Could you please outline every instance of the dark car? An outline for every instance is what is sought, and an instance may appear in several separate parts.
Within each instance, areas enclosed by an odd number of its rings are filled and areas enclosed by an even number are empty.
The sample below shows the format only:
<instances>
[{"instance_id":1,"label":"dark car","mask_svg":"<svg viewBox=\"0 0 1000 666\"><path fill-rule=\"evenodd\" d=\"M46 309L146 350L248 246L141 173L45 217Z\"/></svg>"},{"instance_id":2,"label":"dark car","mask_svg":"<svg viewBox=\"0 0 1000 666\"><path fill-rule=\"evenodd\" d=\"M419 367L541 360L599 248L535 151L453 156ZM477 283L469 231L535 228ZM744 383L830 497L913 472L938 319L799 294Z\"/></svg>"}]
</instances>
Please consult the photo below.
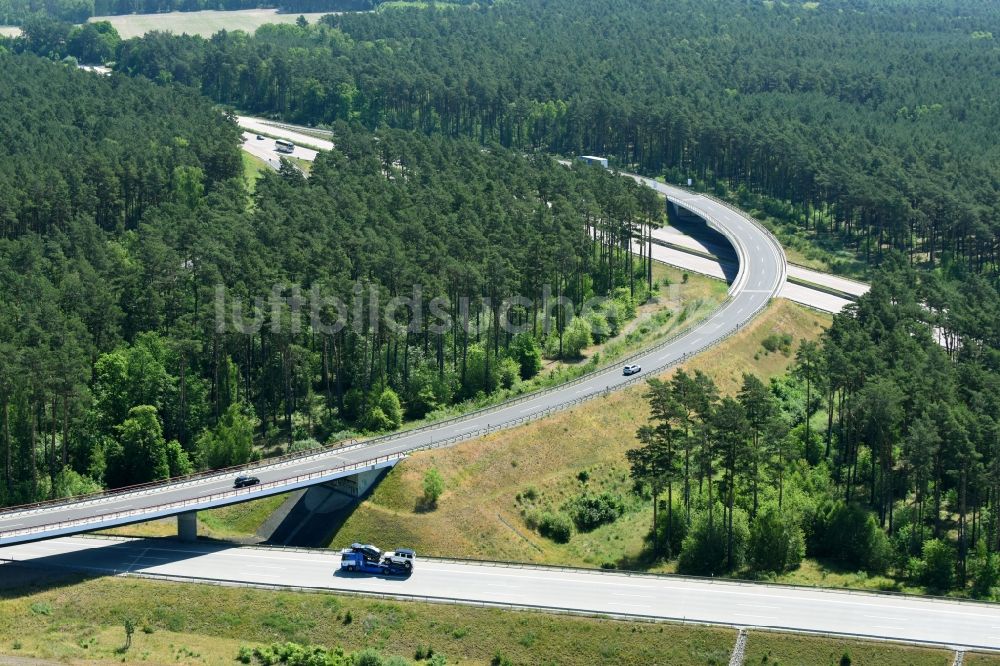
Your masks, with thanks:
<instances>
[{"instance_id":1,"label":"dark car","mask_svg":"<svg viewBox=\"0 0 1000 666\"><path fill-rule=\"evenodd\" d=\"M361 554L364 559L377 563L381 561L382 551L373 545L354 543L351 547L351 551Z\"/></svg>"},{"instance_id":2,"label":"dark car","mask_svg":"<svg viewBox=\"0 0 1000 666\"><path fill-rule=\"evenodd\" d=\"M259 140L264 140L264 138L262 135L258 134L257 136L256 134L256 139Z\"/></svg>"},{"instance_id":3,"label":"dark car","mask_svg":"<svg viewBox=\"0 0 1000 666\"><path fill-rule=\"evenodd\" d=\"M260 483L259 477L242 475L236 478L234 482L234 488L238 488L252 486Z\"/></svg>"}]
</instances>

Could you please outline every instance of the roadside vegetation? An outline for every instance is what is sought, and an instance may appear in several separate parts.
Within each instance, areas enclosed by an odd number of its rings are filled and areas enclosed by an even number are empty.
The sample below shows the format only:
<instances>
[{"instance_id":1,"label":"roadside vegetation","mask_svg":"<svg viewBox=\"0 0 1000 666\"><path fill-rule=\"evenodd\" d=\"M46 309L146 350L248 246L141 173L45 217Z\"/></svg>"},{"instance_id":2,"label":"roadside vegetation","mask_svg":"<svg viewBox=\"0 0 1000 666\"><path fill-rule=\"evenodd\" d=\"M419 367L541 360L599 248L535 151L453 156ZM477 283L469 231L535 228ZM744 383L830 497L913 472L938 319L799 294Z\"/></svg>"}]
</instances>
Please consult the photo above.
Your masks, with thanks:
<instances>
[{"instance_id":1,"label":"roadside vegetation","mask_svg":"<svg viewBox=\"0 0 1000 666\"><path fill-rule=\"evenodd\" d=\"M426 554L664 571L993 599L1000 584L997 523L992 509L996 494L998 377L983 342L991 339L997 296L985 282L959 293L952 281L926 277L902 266L881 275L874 289L824 330L813 317L812 327L773 328L775 312L798 313L789 303L771 307L749 330L645 388L622 392L538 423L451 449L418 454L392 472L375 494L346 521L332 546L378 537L393 543L401 539ZM415 514L413 485L426 465L443 471L447 488L434 513ZM935 376L934 389L917 390L926 376ZM920 304L937 301L944 317Z\"/></svg>"},{"instance_id":2,"label":"roadside vegetation","mask_svg":"<svg viewBox=\"0 0 1000 666\"><path fill-rule=\"evenodd\" d=\"M190 91L129 79L107 79L35 58L1 53L3 86L23 90L0 116L0 124L22 138L4 145L11 158L0 170L0 199L5 209L0 269L11 274L2 290L0 386L1 503L11 505L158 480L199 470L225 467L444 416L566 380L692 322L713 309L725 288L714 286L673 313L667 274L656 271L641 241L664 218L662 200L649 189L596 168L572 168L498 147L486 152L473 143L392 130L378 136L342 126L337 150L320 155L307 179L294 168L258 172L249 208L237 128ZM42 182L61 183L41 207L30 194ZM178 97L193 101L181 116L155 106ZM275 295L258 319L240 306ZM47 108L52 121L23 129L20 122ZM155 149L134 140L137 125L144 128ZM149 108L132 108L141 94L153 100ZM514 295L527 301L504 308ZM319 321L334 332L316 334Z\"/></svg>"},{"instance_id":3,"label":"roadside vegetation","mask_svg":"<svg viewBox=\"0 0 1000 666\"><path fill-rule=\"evenodd\" d=\"M615 336L591 345L581 352L582 360L565 361L542 357L540 371L533 381L521 383L517 390L525 392L559 384L594 369L596 365L610 362L639 350L658 340L695 325L712 312L725 297L727 287L722 281L682 271L659 263L653 265L654 282L659 286L650 301L637 308L636 316ZM235 540L242 542L258 541L261 537L257 533L267 518L269 510L279 507L286 494L255 502L198 512L199 535L206 538ZM168 536L176 534L176 520L169 518L110 529L104 533L126 536ZM403 428L414 427L433 420L456 416L469 409L499 402L502 396L495 395L478 401L437 410L421 420L404 423ZM284 450L280 446L263 449L278 452ZM295 422L306 420L299 416ZM340 433L344 438L350 434Z\"/></svg>"},{"instance_id":4,"label":"roadside vegetation","mask_svg":"<svg viewBox=\"0 0 1000 666\"><path fill-rule=\"evenodd\" d=\"M673 567L648 561L646 536L653 512L650 503L634 493L624 452L635 446L635 427L649 417L642 384L586 403L551 417L446 449L417 453L393 470L347 520L330 546L338 548L357 540L412 546L421 554L589 566L649 567L656 571ZM744 372L755 372L766 377L780 377L794 362L794 354L766 353L761 343L770 336L788 334L797 339L818 337L830 318L779 299L742 332L683 365L688 372L700 370L712 375L723 390L735 390ZM424 475L434 467L446 481L435 512L420 511ZM581 532L574 523L574 517L586 528Z\"/></svg>"},{"instance_id":5,"label":"roadside vegetation","mask_svg":"<svg viewBox=\"0 0 1000 666\"><path fill-rule=\"evenodd\" d=\"M617 620L384 600L319 593L296 593L114 578L87 579L73 576L4 589L0 601L0 653L11 657L112 663L124 660L154 663L217 664L225 663L378 666L465 664L498 666L549 663L569 665L663 663L679 666L726 664L737 635L733 629ZM861 641L750 632L747 663L803 666L909 664L916 666L944 666L952 660L950 651ZM969 663L997 663L969 654Z\"/></svg>"}]
</instances>

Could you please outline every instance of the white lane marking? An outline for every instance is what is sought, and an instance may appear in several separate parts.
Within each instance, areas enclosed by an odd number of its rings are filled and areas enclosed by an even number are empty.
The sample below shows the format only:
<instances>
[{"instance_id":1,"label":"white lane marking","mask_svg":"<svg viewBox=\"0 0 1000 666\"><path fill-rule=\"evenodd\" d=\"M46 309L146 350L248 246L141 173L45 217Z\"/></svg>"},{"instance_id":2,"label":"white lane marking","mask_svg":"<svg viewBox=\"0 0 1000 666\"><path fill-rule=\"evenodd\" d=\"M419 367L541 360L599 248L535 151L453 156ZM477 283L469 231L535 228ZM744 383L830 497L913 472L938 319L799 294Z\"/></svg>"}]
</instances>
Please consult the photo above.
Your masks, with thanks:
<instances>
[{"instance_id":1,"label":"white lane marking","mask_svg":"<svg viewBox=\"0 0 1000 666\"><path fill-rule=\"evenodd\" d=\"M735 604L739 607L751 608L758 609L779 610L782 608L779 606L770 605L752 604Z\"/></svg>"},{"instance_id":2,"label":"white lane marking","mask_svg":"<svg viewBox=\"0 0 1000 666\"><path fill-rule=\"evenodd\" d=\"M524 413L536 410L538 408L534 406L523 409L518 412L520 413Z\"/></svg>"},{"instance_id":3,"label":"white lane marking","mask_svg":"<svg viewBox=\"0 0 1000 666\"><path fill-rule=\"evenodd\" d=\"M895 621L905 621L906 618L895 616L875 615L865 614L864 617L874 619L888 620Z\"/></svg>"},{"instance_id":4,"label":"white lane marking","mask_svg":"<svg viewBox=\"0 0 1000 666\"><path fill-rule=\"evenodd\" d=\"M662 581L656 580L649 583L669 583L665 593L675 593L680 590L685 591L694 590L703 594L726 594L736 596L784 601L798 601L802 600L813 601L817 599L812 592L801 597L792 597L776 594L765 594L727 589L720 585L714 589L710 585L703 589L699 587L669 585L672 581ZM594 580L602 575L597 572L590 574L581 574L577 577L565 577L557 579L563 583L574 583L592 585L616 586L627 588L649 589L649 585L640 583L624 583L617 581ZM831 597L841 592L818 590L814 594L819 595L823 603L878 608L885 609L886 603L869 603L861 601L836 599ZM995 619L998 613L973 613L940 609L940 603L934 603L933 613ZM535 580L550 582L554 580L551 576L512 576L515 581ZM488 576L511 576L509 574L497 572L483 571L478 568L475 573L476 577ZM453 573L453 569L434 567L425 563L421 569ZM921 604L933 604L914 598L915 604L909 610Z\"/></svg>"},{"instance_id":5,"label":"white lane marking","mask_svg":"<svg viewBox=\"0 0 1000 666\"><path fill-rule=\"evenodd\" d=\"M249 568L265 569L274 570L285 570L287 567L270 565L252 564L245 565Z\"/></svg>"}]
</instances>

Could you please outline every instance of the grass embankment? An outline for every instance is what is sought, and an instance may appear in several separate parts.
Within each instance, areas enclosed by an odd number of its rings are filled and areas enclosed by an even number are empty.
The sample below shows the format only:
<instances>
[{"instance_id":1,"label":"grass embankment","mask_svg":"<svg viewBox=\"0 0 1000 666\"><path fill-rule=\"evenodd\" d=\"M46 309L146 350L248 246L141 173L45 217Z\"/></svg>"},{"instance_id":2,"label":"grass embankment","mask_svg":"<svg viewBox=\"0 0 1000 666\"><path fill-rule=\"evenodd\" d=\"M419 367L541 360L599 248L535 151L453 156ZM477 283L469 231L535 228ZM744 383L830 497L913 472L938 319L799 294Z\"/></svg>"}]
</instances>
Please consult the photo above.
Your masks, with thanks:
<instances>
[{"instance_id":1,"label":"grass embankment","mask_svg":"<svg viewBox=\"0 0 1000 666\"><path fill-rule=\"evenodd\" d=\"M261 173L269 169L268 165L261 159L241 150L241 152L244 168L244 179L247 184L247 188L250 194L254 194L257 179Z\"/></svg>"},{"instance_id":2,"label":"grass embankment","mask_svg":"<svg viewBox=\"0 0 1000 666\"><path fill-rule=\"evenodd\" d=\"M274 9L254 9L250 10L221 11L209 10L194 12L175 12L151 14L138 14L92 17L88 22L107 21L114 26L123 39L140 37L151 31L170 32L176 34L198 35L206 38L222 30L232 31L241 30L252 34L259 26L270 23L294 23L301 14L280 14ZM311 23L318 21L325 13L304 13L305 18Z\"/></svg>"},{"instance_id":3,"label":"grass embankment","mask_svg":"<svg viewBox=\"0 0 1000 666\"><path fill-rule=\"evenodd\" d=\"M421 646L446 656L448 664L488 664L499 652L516 664L665 664L687 666L727 663L736 635L732 629L659 623L654 624L503 610L379 600L324 594L298 593L150 581L140 579L72 577L43 585L6 589L0 597L0 654L73 663L106 664L140 660L149 663L232 664L240 647L287 641L343 648L351 652L370 647L411 660ZM852 665L883 664L943 665L951 662L948 651L869 642L763 633L750 633L747 664L792 664L803 666L837 664L845 652L850 654ZM121 653L125 618L135 619L136 629L129 652Z\"/></svg>"},{"instance_id":4,"label":"grass embankment","mask_svg":"<svg viewBox=\"0 0 1000 666\"><path fill-rule=\"evenodd\" d=\"M590 401L548 418L449 448L415 454L394 469L373 493L347 520L330 546L339 547L360 540L391 546L409 545L422 554L555 564L633 567L644 551L644 538L651 522L651 506L631 496L625 451L635 446L635 429L648 418L643 384ZM697 368L714 377L723 393L732 393L739 387L743 372L754 372L764 378L784 373L793 360L793 354L763 353L762 341L769 336L786 332L796 339L817 337L830 318L779 299L744 331L684 365L690 372ZM622 494L630 504L622 518L587 533L575 533L567 544L558 544L528 529L520 510L527 505L557 507L584 490L596 493L606 490ZM424 473L433 466L444 476L446 488L435 511L423 511L419 501ZM584 484L578 477L583 471L588 478Z\"/></svg>"},{"instance_id":5,"label":"grass embankment","mask_svg":"<svg viewBox=\"0 0 1000 666\"><path fill-rule=\"evenodd\" d=\"M778 666L816 665L833 666L846 663L852 666L950 666L953 660L953 653L947 650L905 646L894 644L836 638L820 638L809 636L750 631L743 664ZM995 663L989 661L980 663Z\"/></svg>"},{"instance_id":6,"label":"grass embankment","mask_svg":"<svg viewBox=\"0 0 1000 666\"><path fill-rule=\"evenodd\" d=\"M449 659L447 663L487 664L499 650L516 664L552 663L589 665L601 663L689 665L727 662L736 634L730 629L642 623L408 602L391 602L326 594L296 593L111 578L78 581L37 591L20 590L0 601L0 653L68 661L84 659L107 663L125 660L116 650L124 643L123 619L133 617L138 624L127 660L166 663L232 664L240 646L285 641L343 647L350 652L373 646L385 655L398 655L412 660L419 646L429 646Z\"/></svg>"}]
</instances>

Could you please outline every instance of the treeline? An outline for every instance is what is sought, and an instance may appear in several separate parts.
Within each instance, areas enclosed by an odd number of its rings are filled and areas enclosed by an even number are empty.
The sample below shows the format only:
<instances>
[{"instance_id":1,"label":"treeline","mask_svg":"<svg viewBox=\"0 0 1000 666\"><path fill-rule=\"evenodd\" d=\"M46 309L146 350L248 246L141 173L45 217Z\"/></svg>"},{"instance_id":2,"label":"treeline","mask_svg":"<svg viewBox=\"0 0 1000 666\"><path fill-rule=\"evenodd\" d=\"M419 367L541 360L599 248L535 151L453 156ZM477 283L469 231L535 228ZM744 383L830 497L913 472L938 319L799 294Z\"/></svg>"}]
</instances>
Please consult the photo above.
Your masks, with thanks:
<instances>
[{"instance_id":1,"label":"treeline","mask_svg":"<svg viewBox=\"0 0 1000 666\"><path fill-rule=\"evenodd\" d=\"M995 289L974 275L916 274L897 257L892 270L882 273L870 292L836 318L819 343L801 342L792 375L766 384L748 374L736 396L721 396L708 376L678 371L670 381L649 381L651 422L638 431L639 446L628 454L634 480L654 501L654 526L650 539L654 555L678 558L681 571L704 574L747 571L771 575L795 568L807 553L852 570L882 573L941 592L957 586L981 597L991 597L1000 581L1000 421L1000 299Z\"/></svg>"},{"instance_id":2,"label":"treeline","mask_svg":"<svg viewBox=\"0 0 1000 666\"><path fill-rule=\"evenodd\" d=\"M630 0L525 0L460 12L426 10L326 17L320 26L265 26L253 36L220 33L209 40L155 35L124 43L118 60L121 71L194 85L214 99L245 110L312 124L355 118L373 128L384 124L563 154L599 153L610 156L621 166L680 181L690 177L737 197L766 194L797 233L835 247L848 246L860 257L877 263L891 248L905 253L914 264L936 265L954 258L977 272L996 273L998 267L1000 80L980 74L1000 69L1000 12L995 4L953 0L947 3L826 2L813 5L682 0L664 5Z\"/></svg>"},{"instance_id":3,"label":"treeline","mask_svg":"<svg viewBox=\"0 0 1000 666\"><path fill-rule=\"evenodd\" d=\"M574 359L592 340L612 334L649 292L651 271L646 255L631 252L663 214L662 202L649 190L597 168L569 168L504 149L399 131L370 133L337 125L337 150L319 156L308 180L291 164L260 178L251 202L243 182L238 127L190 90L120 76L102 77L32 57L0 55L0 89L18 93L0 99L0 274L0 499L9 504L245 462L260 454L256 442L286 442L282 450L314 446L341 431L383 431L461 401L508 395L540 371L542 355ZM580 317L585 301L595 296L612 296Z\"/></svg>"}]
</instances>

